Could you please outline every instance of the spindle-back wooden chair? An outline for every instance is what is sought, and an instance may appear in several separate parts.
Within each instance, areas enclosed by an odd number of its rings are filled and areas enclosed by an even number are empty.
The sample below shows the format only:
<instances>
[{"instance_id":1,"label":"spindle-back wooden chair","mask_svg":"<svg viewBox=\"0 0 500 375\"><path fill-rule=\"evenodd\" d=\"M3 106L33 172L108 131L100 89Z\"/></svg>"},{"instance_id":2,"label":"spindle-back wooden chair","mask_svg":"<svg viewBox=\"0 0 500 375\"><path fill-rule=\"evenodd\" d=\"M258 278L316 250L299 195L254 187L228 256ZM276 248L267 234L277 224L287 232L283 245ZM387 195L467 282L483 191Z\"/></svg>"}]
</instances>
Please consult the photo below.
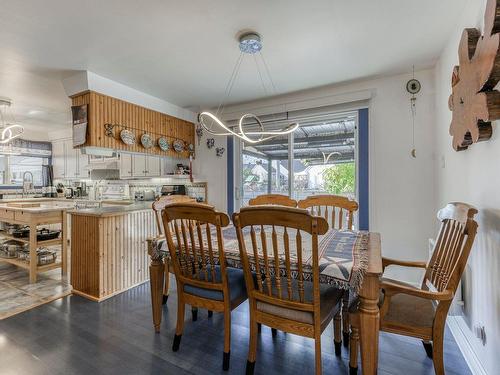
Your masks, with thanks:
<instances>
[{"instance_id":1,"label":"spindle-back wooden chair","mask_svg":"<svg viewBox=\"0 0 500 375\"><path fill-rule=\"evenodd\" d=\"M294 200L285 195L277 194L263 194L249 200L249 206L262 205L277 205L291 207L297 207L297 201Z\"/></svg>"},{"instance_id":2,"label":"spindle-back wooden chair","mask_svg":"<svg viewBox=\"0 0 500 375\"><path fill-rule=\"evenodd\" d=\"M185 303L195 307L205 308L210 311L222 312L224 316L224 339L223 370L228 370L230 354L231 320L231 311L247 299L244 276L242 270L226 267L222 229L229 224L229 219L226 214L218 212L211 206L195 203L175 203L166 206L162 213L163 225L165 229L167 242L177 283L178 306L177 315L177 323L172 350L176 352L179 348L184 325L185 313Z\"/></svg>"},{"instance_id":3,"label":"spindle-back wooden chair","mask_svg":"<svg viewBox=\"0 0 500 375\"><path fill-rule=\"evenodd\" d=\"M324 217L328 222L330 228L353 230L354 214L358 209L358 203L355 201L343 196L333 195L312 195L298 202L298 207L308 209L312 214ZM334 320L335 328L335 346L336 354L340 355L340 344L342 340L340 337L340 325L342 321L343 342L345 347L348 347L350 327L348 310L349 300L349 291L345 291L343 298L341 316L335 316Z\"/></svg>"},{"instance_id":4,"label":"spindle-back wooden chair","mask_svg":"<svg viewBox=\"0 0 500 375\"><path fill-rule=\"evenodd\" d=\"M152 207L155 212L156 218L156 222L158 231L158 235L155 239L158 241L165 238L165 231L163 230L163 226L161 214L162 211L167 205L175 203L184 202L196 202L195 199L185 195L167 195L159 197L153 202ZM165 304L167 302L169 294L170 276L170 272L169 261L165 258L164 271L164 280L163 293L162 304Z\"/></svg>"},{"instance_id":5,"label":"spindle-back wooden chair","mask_svg":"<svg viewBox=\"0 0 500 375\"><path fill-rule=\"evenodd\" d=\"M477 224L473 217L478 213L476 209L469 205L462 203L450 203L439 211L437 216L441 223L441 227L434 248L432 256L428 262L412 262L383 258L383 268L394 265L406 267L415 267L425 269L425 274L420 288L398 281L386 278L382 279L381 288L383 300L380 307L380 330L422 339L427 355L433 359L435 374L440 375L444 374L443 351L443 341L446 318L455 293L468 259L477 231ZM352 329L351 333L350 364L351 373L356 373L358 356L359 320L355 312L356 306L353 306L351 316Z\"/></svg>"},{"instance_id":6,"label":"spindle-back wooden chair","mask_svg":"<svg viewBox=\"0 0 500 375\"><path fill-rule=\"evenodd\" d=\"M315 353L316 374L321 374L321 334L339 309L342 291L327 285L319 285L318 235L326 234L329 226L324 218L312 216L305 210L279 206L254 206L242 208L240 212L233 215L233 222L236 228L241 258L243 266L249 299L250 313L250 340L246 374L253 373L256 357L258 324L263 324L279 330L315 339ZM305 246L311 250L312 268L312 281L307 281L303 269L303 262L306 258L304 242L309 240L306 234L311 238ZM292 279L292 272L298 275ZM280 264L286 266L280 268ZM249 247L247 254L247 243Z\"/></svg>"}]
</instances>

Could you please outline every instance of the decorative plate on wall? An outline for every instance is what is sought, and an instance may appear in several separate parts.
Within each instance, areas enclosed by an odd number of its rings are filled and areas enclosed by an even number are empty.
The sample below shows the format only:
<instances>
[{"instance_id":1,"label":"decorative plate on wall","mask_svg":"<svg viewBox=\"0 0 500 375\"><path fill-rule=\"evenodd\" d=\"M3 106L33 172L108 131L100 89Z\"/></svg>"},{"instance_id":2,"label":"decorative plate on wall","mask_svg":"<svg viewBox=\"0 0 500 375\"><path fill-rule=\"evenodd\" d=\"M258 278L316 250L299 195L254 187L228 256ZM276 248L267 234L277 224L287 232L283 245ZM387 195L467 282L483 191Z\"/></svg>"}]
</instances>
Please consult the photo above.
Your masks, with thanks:
<instances>
[{"instance_id":1,"label":"decorative plate on wall","mask_svg":"<svg viewBox=\"0 0 500 375\"><path fill-rule=\"evenodd\" d=\"M152 138L149 134L145 133L141 136L141 143L143 146L143 147L147 149L153 147L153 145L154 143Z\"/></svg>"},{"instance_id":2,"label":"decorative plate on wall","mask_svg":"<svg viewBox=\"0 0 500 375\"><path fill-rule=\"evenodd\" d=\"M169 144L168 140L164 137L160 137L158 140L158 144L159 148L163 151L168 151L170 147Z\"/></svg>"},{"instance_id":3,"label":"decorative plate on wall","mask_svg":"<svg viewBox=\"0 0 500 375\"><path fill-rule=\"evenodd\" d=\"M127 145L134 145L136 142L135 134L132 132L128 130L125 129L120 132L120 137L123 142Z\"/></svg>"},{"instance_id":4,"label":"decorative plate on wall","mask_svg":"<svg viewBox=\"0 0 500 375\"><path fill-rule=\"evenodd\" d=\"M181 140L175 140L173 143L173 147L175 151L179 153L184 151L184 142Z\"/></svg>"}]
</instances>

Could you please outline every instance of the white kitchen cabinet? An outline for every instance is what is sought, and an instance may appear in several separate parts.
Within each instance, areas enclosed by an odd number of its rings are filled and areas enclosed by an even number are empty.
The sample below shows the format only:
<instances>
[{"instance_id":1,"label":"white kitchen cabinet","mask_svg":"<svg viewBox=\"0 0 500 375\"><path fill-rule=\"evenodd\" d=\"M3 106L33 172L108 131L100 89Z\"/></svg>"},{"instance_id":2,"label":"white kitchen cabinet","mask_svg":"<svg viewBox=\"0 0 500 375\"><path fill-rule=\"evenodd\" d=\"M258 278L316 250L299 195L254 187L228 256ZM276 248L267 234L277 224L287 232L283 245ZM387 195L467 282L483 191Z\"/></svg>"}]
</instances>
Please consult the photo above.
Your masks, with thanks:
<instances>
[{"instance_id":1,"label":"white kitchen cabinet","mask_svg":"<svg viewBox=\"0 0 500 375\"><path fill-rule=\"evenodd\" d=\"M126 153L120 153L119 158L120 162L119 163L119 175L121 179L133 178L132 161L132 154Z\"/></svg>"},{"instance_id":2,"label":"white kitchen cabinet","mask_svg":"<svg viewBox=\"0 0 500 375\"><path fill-rule=\"evenodd\" d=\"M132 157L132 173L133 177L145 177L147 168L146 163L146 155L140 154L134 154Z\"/></svg>"},{"instance_id":3,"label":"white kitchen cabinet","mask_svg":"<svg viewBox=\"0 0 500 375\"><path fill-rule=\"evenodd\" d=\"M63 140L52 141L52 160L54 179L79 179L88 178L89 174L87 169L88 161L88 156L82 154L80 149L73 149L71 139L63 139Z\"/></svg>"},{"instance_id":4,"label":"white kitchen cabinet","mask_svg":"<svg viewBox=\"0 0 500 375\"><path fill-rule=\"evenodd\" d=\"M52 142L52 159L53 171L54 179L64 179L65 177L66 166L65 151L65 140L59 140Z\"/></svg>"},{"instance_id":5,"label":"white kitchen cabinet","mask_svg":"<svg viewBox=\"0 0 500 375\"><path fill-rule=\"evenodd\" d=\"M136 178L140 178L159 177L161 174L160 168L161 166L159 157L142 154L138 154L120 153L120 157L119 170L121 179Z\"/></svg>"},{"instance_id":6,"label":"white kitchen cabinet","mask_svg":"<svg viewBox=\"0 0 500 375\"><path fill-rule=\"evenodd\" d=\"M159 177L161 173L160 172L160 158L156 156L149 156L149 154L146 158L146 176L149 177Z\"/></svg>"},{"instance_id":7,"label":"white kitchen cabinet","mask_svg":"<svg viewBox=\"0 0 500 375\"><path fill-rule=\"evenodd\" d=\"M76 149L78 162L78 175L77 173L78 178L87 178L90 176L90 172L88 168L89 162L89 157L81 152L81 149Z\"/></svg>"}]
</instances>

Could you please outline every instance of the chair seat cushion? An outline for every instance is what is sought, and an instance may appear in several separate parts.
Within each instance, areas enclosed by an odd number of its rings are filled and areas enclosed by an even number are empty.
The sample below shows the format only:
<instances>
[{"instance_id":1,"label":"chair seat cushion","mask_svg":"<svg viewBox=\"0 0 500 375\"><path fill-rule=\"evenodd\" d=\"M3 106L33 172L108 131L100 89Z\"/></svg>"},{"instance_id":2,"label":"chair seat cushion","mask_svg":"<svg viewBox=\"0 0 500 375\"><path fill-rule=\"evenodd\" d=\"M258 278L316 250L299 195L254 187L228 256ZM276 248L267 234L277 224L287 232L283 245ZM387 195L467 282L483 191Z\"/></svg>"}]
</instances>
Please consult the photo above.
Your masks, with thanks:
<instances>
[{"instance_id":1,"label":"chair seat cushion","mask_svg":"<svg viewBox=\"0 0 500 375\"><path fill-rule=\"evenodd\" d=\"M336 314L340 308L339 303L342 297L344 291L328 285L320 284L320 310L321 322ZM296 321L309 324L313 324L313 313L305 311L300 311L260 301L257 301L257 310L270 314ZM311 303L313 299L313 282L304 282L304 302ZM292 282L292 293L294 301L299 301L298 282L294 279ZM287 278L281 278L282 298L288 298L287 285ZM278 296L278 290L274 282L272 285L272 295ZM267 295L267 286L265 280L263 283L263 292Z\"/></svg>"},{"instance_id":2,"label":"chair seat cushion","mask_svg":"<svg viewBox=\"0 0 500 375\"><path fill-rule=\"evenodd\" d=\"M243 270L229 267L226 267L226 271L228 279L230 298L231 302L242 299L246 299L247 294ZM219 301L223 301L223 291L201 288L187 284L184 284L184 292L193 295L200 297ZM216 265L215 267L215 281L221 284L222 280L220 266ZM208 276L208 281L212 282L212 274L210 266L207 266ZM205 281L205 274L200 272L199 279Z\"/></svg>"},{"instance_id":3,"label":"chair seat cushion","mask_svg":"<svg viewBox=\"0 0 500 375\"><path fill-rule=\"evenodd\" d=\"M431 328L433 325L435 310L432 300L401 293L391 296L389 308L386 314L383 318L384 322L394 323L400 325L407 325L417 327ZM353 313L357 312L359 305L359 299L357 296L349 305L349 312ZM382 278L382 281L387 281L396 284L412 288L415 286L400 281L386 278ZM382 289L379 296L379 307L381 307L384 301L385 297Z\"/></svg>"}]
</instances>

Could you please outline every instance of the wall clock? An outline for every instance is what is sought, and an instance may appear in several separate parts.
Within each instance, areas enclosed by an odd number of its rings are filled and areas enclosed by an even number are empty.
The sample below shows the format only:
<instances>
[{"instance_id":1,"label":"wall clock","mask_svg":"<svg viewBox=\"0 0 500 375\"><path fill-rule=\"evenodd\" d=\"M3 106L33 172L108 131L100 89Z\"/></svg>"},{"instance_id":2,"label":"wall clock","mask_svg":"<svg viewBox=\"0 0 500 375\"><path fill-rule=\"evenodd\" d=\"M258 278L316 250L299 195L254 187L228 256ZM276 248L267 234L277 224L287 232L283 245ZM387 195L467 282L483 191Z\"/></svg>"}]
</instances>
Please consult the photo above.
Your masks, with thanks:
<instances>
[{"instance_id":1,"label":"wall clock","mask_svg":"<svg viewBox=\"0 0 500 375\"><path fill-rule=\"evenodd\" d=\"M484 35L478 30L474 28L467 28L463 32L459 47L459 66L455 66L452 75L452 93L449 98L449 107L452 112L452 121L448 132L453 137L452 146L457 151L465 150L474 143L490 139L492 135L492 121L500 119L500 92L493 89L500 80L500 57L499 53L500 41L500 0L488 0L485 13L484 30Z\"/></svg>"}]
</instances>

